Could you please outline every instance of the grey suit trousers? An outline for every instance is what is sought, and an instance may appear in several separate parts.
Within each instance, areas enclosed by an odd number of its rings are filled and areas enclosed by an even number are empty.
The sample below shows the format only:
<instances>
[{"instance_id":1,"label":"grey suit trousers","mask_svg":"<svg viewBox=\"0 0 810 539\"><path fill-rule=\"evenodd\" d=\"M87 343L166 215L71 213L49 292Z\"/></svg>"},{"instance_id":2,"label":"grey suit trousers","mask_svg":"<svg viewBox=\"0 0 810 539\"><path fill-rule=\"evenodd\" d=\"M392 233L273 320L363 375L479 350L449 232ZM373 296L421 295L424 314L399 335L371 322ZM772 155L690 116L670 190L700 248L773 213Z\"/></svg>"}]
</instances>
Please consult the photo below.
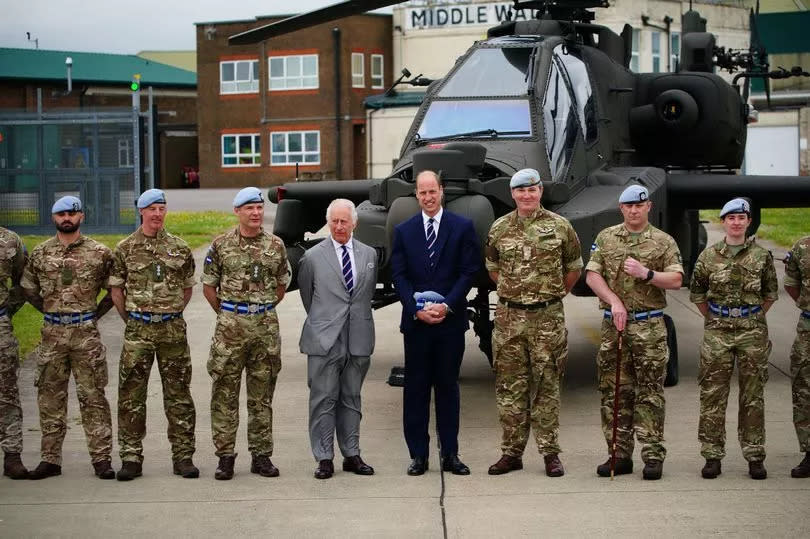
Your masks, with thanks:
<instances>
[{"instance_id":1,"label":"grey suit trousers","mask_svg":"<svg viewBox=\"0 0 810 539\"><path fill-rule=\"evenodd\" d=\"M360 455L359 438L359 428L362 415L361 410L361 388L370 364L370 356L351 356L348 351L347 328L345 326L337 341L325 356L307 355L308 383L310 389L309 410L309 430L312 451L316 461L334 459L334 438L336 434L339 448L344 457Z\"/></svg>"}]
</instances>

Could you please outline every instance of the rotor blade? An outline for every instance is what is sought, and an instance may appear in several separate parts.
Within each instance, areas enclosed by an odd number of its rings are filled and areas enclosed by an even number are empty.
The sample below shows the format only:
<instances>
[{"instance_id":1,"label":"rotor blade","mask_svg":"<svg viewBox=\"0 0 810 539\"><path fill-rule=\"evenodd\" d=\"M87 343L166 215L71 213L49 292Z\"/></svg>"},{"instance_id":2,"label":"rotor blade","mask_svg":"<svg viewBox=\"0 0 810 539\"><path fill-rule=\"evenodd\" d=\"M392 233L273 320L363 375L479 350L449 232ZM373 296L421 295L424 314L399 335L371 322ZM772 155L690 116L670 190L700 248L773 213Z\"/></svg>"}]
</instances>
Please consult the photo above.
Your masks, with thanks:
<instances>
[{"instance_id":1,"label":"rotor blade","mask_svg":"<svg viewBox=\"0 0 810 539\"><path fill-rule=\"evenodd\" d=\"M255 44L272 37L278 36L334 20L401 3L402 0L395 1L387 0L349 0L341 3L332 5L316 10L287 18L267 25L232 36L228 40L228 45L234 45Z\"/></svg>"}]
</instances>

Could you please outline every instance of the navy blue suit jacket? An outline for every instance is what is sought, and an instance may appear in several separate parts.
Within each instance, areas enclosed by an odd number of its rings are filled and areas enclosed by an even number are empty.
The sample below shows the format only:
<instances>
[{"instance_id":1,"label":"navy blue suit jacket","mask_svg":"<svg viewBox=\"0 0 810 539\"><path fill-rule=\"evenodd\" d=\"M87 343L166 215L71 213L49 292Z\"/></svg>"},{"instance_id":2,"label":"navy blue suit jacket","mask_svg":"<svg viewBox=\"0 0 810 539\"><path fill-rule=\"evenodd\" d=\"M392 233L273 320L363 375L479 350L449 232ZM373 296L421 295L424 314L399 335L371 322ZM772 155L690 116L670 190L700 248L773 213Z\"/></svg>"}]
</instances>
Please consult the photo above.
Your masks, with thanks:
<instances>
[{"instance_id":1,"label":"navy blue suit jacket","mask_svg":"<svg viewBox=\"0 0 810 539\"><path fill-rule=\"evenodd\" d=\"M443 295L447 304L452 311L437 328L465 330L469 327L466 310L467 304L466 297L472 287L473 279L482 263L479 245L472 221L444 209L439 227L436 248L436 261L432 269L427 252L426 235L421 212L395 227L391 266L393 281L403 307L400 329L402 333L407 333L417 325L426 325L422 322L414 319L417 308L413 296L414 292L433 291Z\"/></svg>"}]
</instances>

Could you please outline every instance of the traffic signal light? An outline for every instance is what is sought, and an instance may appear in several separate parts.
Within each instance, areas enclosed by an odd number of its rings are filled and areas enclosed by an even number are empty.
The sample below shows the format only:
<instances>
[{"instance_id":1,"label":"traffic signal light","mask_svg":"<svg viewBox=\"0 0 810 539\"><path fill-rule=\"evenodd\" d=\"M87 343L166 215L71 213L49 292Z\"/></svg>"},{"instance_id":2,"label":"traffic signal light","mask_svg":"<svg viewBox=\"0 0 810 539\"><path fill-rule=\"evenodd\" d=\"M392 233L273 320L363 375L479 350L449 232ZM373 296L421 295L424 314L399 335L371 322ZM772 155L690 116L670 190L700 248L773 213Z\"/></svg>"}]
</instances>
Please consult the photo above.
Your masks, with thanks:
<instances>
[{"instance_id":1,"label":"traffic signal light","mask_svg":"<svg viewBox=\"0 0 810 539\"><path fill-rule=\"evenodd\" d=\"M140 90L140 83L141 75L136 73L133 77L130 87L130 88L132 92L136 92Z\"/></svg>"}]
</instances>

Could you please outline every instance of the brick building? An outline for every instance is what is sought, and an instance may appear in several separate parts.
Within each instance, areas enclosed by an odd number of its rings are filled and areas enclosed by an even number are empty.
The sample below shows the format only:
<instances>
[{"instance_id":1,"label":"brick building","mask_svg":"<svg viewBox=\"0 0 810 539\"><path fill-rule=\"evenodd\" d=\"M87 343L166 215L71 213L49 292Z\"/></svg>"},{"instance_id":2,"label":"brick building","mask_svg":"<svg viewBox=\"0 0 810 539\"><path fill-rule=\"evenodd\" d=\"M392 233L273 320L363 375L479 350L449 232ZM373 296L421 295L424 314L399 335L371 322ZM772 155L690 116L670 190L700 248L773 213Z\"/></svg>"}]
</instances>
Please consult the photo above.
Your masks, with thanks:
<instances>
[{"instance_id":1,"label":"brick building","mask_svg":"<svg viewBox=\"0 0 810 539\"><path fill-rule=\"evenodd\" d=\"M228 46L228 37L282 19L286 16L265 17L242 21L197 23L198 124L201 185L205 187L265 186L279 184L295 178L297 164L299 178L324 179L368 178L366 151L364 98L382 92L392 81L391 70L392 28L391 15L365 14L346 18L274 38L257 45Z\"/></svg>"},{"instance_id":2,"label":"brick building","mask_svg":"<svg viewBox=\"0 0 810 539\"><path fill-rule=\"evenodd\" d=\"M0 110L7 112L37 112L39 93L43 111L99 111L117 109L132 109L130 84L135 74L141 75L141 110L148 111L147 87L153 88L153 102L157 107L156 151L156 184L165 187L180 187L182 166L197 166L196 116L196 75L192 72L133 55L28 49L0 48ZM53 143L44 148L43 167L66 167L65 157L87 146L79 130L65 127L52 135ZM132 166L131 140L102 137L103 145L99 149L99 161L102 166ZM17 161L36 162L35 148L24 142L25 136L19 133L17 139L20 143L18 149L0 145L0 168L21 166ZM71 63L71 92L67 90L67 58Z\"/></svg>"}]
</instances>

